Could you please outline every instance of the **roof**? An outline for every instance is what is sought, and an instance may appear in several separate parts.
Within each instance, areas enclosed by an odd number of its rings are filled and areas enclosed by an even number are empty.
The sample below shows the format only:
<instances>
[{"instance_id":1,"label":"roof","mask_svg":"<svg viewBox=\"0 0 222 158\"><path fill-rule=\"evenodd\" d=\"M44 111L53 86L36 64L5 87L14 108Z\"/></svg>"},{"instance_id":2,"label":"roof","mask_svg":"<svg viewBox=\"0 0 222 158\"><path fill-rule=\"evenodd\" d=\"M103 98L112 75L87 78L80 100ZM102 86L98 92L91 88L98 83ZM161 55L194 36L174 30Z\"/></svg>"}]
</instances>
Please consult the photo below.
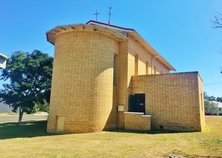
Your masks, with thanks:
<instances>
[{"instance_id":1,"label":"roof","mask_svg":"<svg viewBox=\"0 0 222 158\"><path fill-rule=\"evenodd\" d=\"M0 53L0 57L6 60L8 59L8 57Z\"/></svg>"},{"instance_id":2,"label":"roof","mask_svg":"<svg viewBox=\"0 0 222 158\"><path fill-rule=\"evenodd\" d=\"M113 25L111 25L104 23L92 20L89 21L85 24L92 25L99 25L103 26L110 27L122 30L131 31L136 31L134 29L121 27Z\"/></svg>"},{"instance_id":3,"label":"roof","mask_svg":"<svg viewBox=\"0 0 222 158\"><path fill-rule=\"evenodd\" d=\"M209 101L215 103L219 106L217 107L221 107L222 109L222 103L217 101Z\"/></svg>"},{"instance_id":4,"label":"roof","mask_svg":"<svg viewBox=\"0 0 222 158\"><path fill-rule=\"evenodd\" d=\"M126 28L113 25L111 25L104 23L91 20L84 24L78 24L64 25L58 26L46 32L47 40L48 41L53 44L55 43L55 37L59 34L64 32L73 31L95 31L109 36L119 41L127 41L129 36L133 37L137 43L138 43L147 50L154 56L152 57L158 56L159 54L140 34L135 30L130 28ZM176 70L171 64L169 64L161 55L157 58L156 59L158 60L171 70L173 71L177 71Z\"/></svg>"}]
</instances>

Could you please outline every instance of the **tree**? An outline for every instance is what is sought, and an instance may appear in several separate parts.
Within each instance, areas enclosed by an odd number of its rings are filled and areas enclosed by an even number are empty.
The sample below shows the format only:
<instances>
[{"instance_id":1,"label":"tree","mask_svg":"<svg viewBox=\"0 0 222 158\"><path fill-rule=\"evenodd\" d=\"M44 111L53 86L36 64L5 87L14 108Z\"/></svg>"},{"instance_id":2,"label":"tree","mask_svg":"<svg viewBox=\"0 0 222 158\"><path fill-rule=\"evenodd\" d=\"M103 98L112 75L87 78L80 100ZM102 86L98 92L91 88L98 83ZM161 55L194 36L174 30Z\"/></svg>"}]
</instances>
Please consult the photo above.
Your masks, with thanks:
<instances>
[{"instance_id":1,"label":"tree","mask_svg":"<svg viewBox=\"0 0 222 158\"><path fill-rule=\"evenodd\" d=\"M0 98L1 98L0 102L4 102L6 104L10 105L15 112L19 107L19 118L18 122L20 123L22 119L23 112L32 113L35 102L44 103L44 99L49 102L51 87L51 83L53 63L53 58L48 56L48 54L45 54L35 49L31 54L20 51L14 52L8 61L6 69L2 70L2 74L0 76L0 80L5 80L3 81L9 80L10 82L9 84L5 83L0 91Z\"/></svg>"},{"instance_id":2,"label":"tree","mask_svg":"<svg viewBox=\"0 0 222 158\"><path fill-rule=\"evenodd\" d=\"M204 105L206 113L217 113L218 115L219 110L218 105L216 103L209 101L205 100L207 101L204 101Z\"/></svg>"},{"instance_id":3,"label":"tree","mask_svg":"<svg viewBox=\"0 0 222 158\"><path fill-rule=\"evenodd\" d=\"M49 104L44 98L44 103L36 102L34 102L35 104L33 108L34 112L40 111L49 113Z\"/></svg>"},{"instance_id":4,"label":"tree","mask_svg":"<svg viewBox=\"0 0 222 158\"><path fill-rule=\"evenodd\" d=\"M213 21L212 22L214 26L212 27L215 28L222 28L222 14L221 14L217 12L218 15L213 17L215 17L215 20ZM222 71L220 72L221 74L222 72Z\"/></svg>"},{"instance_id":5,"label":"tree","mask_svg":"<svg viewBox=\"0 0 222 158\"><path fill-rule=\"evenodd\" d=\"M207 95L207 92L204 92L204 100L208 100L208 102L210 97L211 96Z\"/></svg>"},{"instance_id":6,"label":"tree","mask_svg":"<svg viewBox=\"0 0 222 158\"><path fill-rule=\"evenodd\" d=\"M222 97L217 97L216 101L221 102L222 102Z\"/></svg>"},{"instance_id":7,"label":"tree","mask_svg":"<svg viewBox=\"0 0 222 158\"><path fill-rule=\"evenodd\" d=\"M215 17L215 20L211 22L214 24L213 28L222 28L222 14L218 13L217 12L218 15L213 17Z\"/></svg>"}]
</instances>

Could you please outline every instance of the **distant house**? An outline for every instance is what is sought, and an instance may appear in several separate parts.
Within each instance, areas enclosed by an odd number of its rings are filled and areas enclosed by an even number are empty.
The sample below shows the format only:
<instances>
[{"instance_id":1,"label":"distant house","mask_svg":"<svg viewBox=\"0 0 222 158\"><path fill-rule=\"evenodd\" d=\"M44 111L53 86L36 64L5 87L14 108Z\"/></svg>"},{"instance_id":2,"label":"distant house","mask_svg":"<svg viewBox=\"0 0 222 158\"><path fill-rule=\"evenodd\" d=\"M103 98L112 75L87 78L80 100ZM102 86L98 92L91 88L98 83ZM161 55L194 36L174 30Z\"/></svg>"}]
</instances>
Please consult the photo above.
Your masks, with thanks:
<instances>
[{"instance_id":1,"label":"distant house","mask_svg":"<svg viewBox=\"0 0 222 158\"><path fill-rule=\"evenodd\" d=\"M222 114L222 103L220 102L214 101L210 101L216 103L218 106L219 110L219 114Z\"/></svg>"},{"instance_id":2,"label":"distant house","mask_svg":"<svg viewBox=\"0 0 222 158\"><path fill-rule=\"evenodd\" d=\"M8 57L0 53L0 68L1 68L5 69L6 67L6 62L8 58Z\"/></svg>"},{"instance_id":3,"label":"distant house","mask_svg":"<svg viewBox=\"0 0 222 158\"><path fill-rule=\"evenodd\" d=\"M0 113L6 113L4 112L9 113L13 112L13 110L12 112L13 108L6 104L2 103L0 103Z\"/></svg>"}]
</instances>

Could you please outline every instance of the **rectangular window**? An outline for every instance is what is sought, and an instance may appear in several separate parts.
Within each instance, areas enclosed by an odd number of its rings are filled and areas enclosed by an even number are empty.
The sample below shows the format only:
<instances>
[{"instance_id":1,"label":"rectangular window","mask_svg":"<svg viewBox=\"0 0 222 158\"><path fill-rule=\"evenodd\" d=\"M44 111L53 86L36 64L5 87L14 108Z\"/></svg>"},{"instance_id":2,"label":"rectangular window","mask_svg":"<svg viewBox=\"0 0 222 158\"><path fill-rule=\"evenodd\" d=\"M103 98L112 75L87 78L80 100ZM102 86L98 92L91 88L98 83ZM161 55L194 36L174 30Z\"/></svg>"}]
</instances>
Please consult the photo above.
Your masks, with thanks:
<instances>
[{"instance_id":1,"label":"rectangular window","mask_svg":"<svg viewBox=\"0 0 222 158\"><path fill-rule=\"evenodd\" d=\"M146 74L149 74L149 69L148 71L149 67L149 63L150 62L146 61Z\"/></svg>"},{"instance_id":2,"label":"rectangular window","mask_svg":"<svg viewBox=\"0 0 222 158\"><path fill-rule=\"evenodd\" d=\"M156 66L154 66L154 74L156 74Z\"/></svg>"},{"instance_id":3,"label":"rectangular window","mask_svg":"<svg viewBox=\"0 0 222 158\"><path fill-rule=\"evenodd\" d=\"M118 55L114 54L113 67L113 85L116 85L116 56Z\"/></svg>"},{"instance_id":4,"label":"rectangular window","mask_svg":"<svg viewBox=\"0 0 222 158\"><path fill-rule=\"evenodd\" d=\"M203 112L203 96L201 92L201 108Z\"/></svg>"},{"instance_id":5,"label":"rectangular window","mask_svg":"<svg viewBox=\"0 0 222 158\"><path fill-rule=\"evenodd\" d=\"M138 54L135 54L135 75L138 75Z\"/></svg>"}]
</instances>

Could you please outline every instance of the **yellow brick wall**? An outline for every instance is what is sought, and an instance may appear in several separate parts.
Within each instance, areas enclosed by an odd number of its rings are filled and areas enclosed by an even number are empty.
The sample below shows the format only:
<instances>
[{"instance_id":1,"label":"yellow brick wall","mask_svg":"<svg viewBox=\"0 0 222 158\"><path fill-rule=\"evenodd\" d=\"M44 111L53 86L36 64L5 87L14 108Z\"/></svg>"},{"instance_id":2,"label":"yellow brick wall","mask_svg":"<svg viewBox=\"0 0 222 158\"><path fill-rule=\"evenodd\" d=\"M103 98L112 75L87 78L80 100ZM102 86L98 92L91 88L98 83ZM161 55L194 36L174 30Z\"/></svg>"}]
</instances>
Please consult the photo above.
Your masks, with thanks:
<instances>
[{"instance_id":1,"label":"yellow brick wall","mask_svg":"<svg viewBox=\"0 0 222 158\"><path fill-rule=\"evenodd\" d=\"M124 129L125 127L125 122L124 111L118 111L118 129Z\"/></svg>"},{"instance_id":2,"label":"yellow brick wall","mask_svg":"<svg viewBox=\"0 0 222 158\"><path fill-rule=\"evenodd\" d=\"M161 63L158 59L159 58L154 58L153 62L153 66L157 67L156 68L156 74L161 74L161 70L163 73L170 73L169 69ZM151 75L151 70L150 73Z\"/></svg>"},{"instance_id":3,"label":"yellow brick wall","mask_svg":"<svg viewBox=\"0 0 222 158\"><path fill-rule=\"evenodd\" d=\"M118 59L118 65L117 63L118 71L118 81L117 85L118 91L118 105L124 105L126 108L127 102L127 76L128 52L128 41L123 41L125 42L120 42L119 52ZM124 127L124 116L123 112L118 112L117 119L118 117L118 123L117 127L120 129L123 129Z\"/></svg>"},{"instance_id":4,"label":"yellow brick wall","mask_svg":"<svg viewBox=\"0 0 222 158\"><path fill-rule=\"evenodd\" d=\"M152 67L151 63L152 54L143 47L138 43L137 43L133 37L129 36L128 43L129 47L129 56L132 56L132 59L129 58L128 61L128 74L129 78L131 78L131 76L135 75L135 71L134 73L135 67L134 68L135 64L134 66L135 61L134 56L135 58L135 53L139 54L138 55L139 60L138 65L138 75L145 75L146 73L146 61L148 61L149 65L149 69L148 71L150 75L151 73L151 67ZM153 65L156 66L157 70L157 74L160 74L161 71L163 71L163 73L169 73L170 71L169 69L158 60L158 58L157 58L153 60Z\"/></svg>"},{"instance_id":5,"label":"yellow brick wall","mask_svg":"<svg viewBox=\"0 0 222 158\"><path fill-rule=\"evenodd\" d=\"M203 82L199 74L198 75L198 85L199 97L199 101L200 109L199 107L200 112L201 126L202 130L205 126L205 114L204 101L203 86Z\"/></svg>"},{"instance_id":6,"label":"yellow brick wall","mask_svg":"<svg viewBox=\"0 0 222 158\"><path fill-rule=\"evenodd\" d=\"M143 113L126 113L125 111L124 115L125 119L125 129L132 130L150 130L150 117L144 116L143 117Z\"/></svg>"},{"instance_id":7,"label":"yellow brick wall","mask_svg":"<svg viewBox=\"0 0 222 158\"><path fill-rule=\"evenodd\" d=\"M127 95L126 91L128 86L127 85L127 76L128 60L128 42L126 41L124 42L120 42L120 46L118 60L119 60L118 69L118 93L120 97L119 96L118 103L120 105L124 105L126 104L127 96Z\"/></svg>"},{"instance_id":8,"label":"yellow brick wall","mask_svg":"<svg viewBox=\"0 0 222 158\"><path fill-rule=\"evenodd\" d=\"M192 131L201 131L202 127L205 123L204 116L204 111L200 111L200 92L202 88L202 82L199 78L198 72L193 72L189 73L184 73L166 74L152 75L136 76L132 77L132 94L141 93L145 93L146 115L151 115L151 129L160 129L160 126L163 126L167 130Z\"/></svg>"},{"instance_id":9,"label":"yellow brick wall","mask_svg":"<svg viewBox=\"0 0 222 158\"><path fill-rule=\"evenodd\" d=\"M119 53L119 42L110 37L103 35L99 33L83 31L74 31L60 34L56 36L55 44L54 65L53 70L52 87L50 107L49 117L47 129L48 132L56 132L57 121L55 117L64 116L64 128L63 133L84 132L100 131L104 129L109 129L116 128L117 124L117 116L116 107L117 101L113 99L114 92L119 91L115 88L113 88L113 61L114 53L118 55Z\"/></svg>"},{"instance_id":10,"label":"yellow brick wall","mask_svg":"<svg viewBox=\"0 0 222 158\"><path fill-rule=\"evenodd\" d=\"M128 111L128 97L130 96L131 92L131 77L135 75L135 54L138 54L138 75L145 75L146 73L146 61L148 61L149 67L148 65L149 69L148 71L150 75L151 73L151 59L153 56L143 47L138 43L135 40L132 36L128 36L128 47L127 54L128 52L127 61L127 87L121 89L122 91L126 93L127 98L125 99L125 103L121 103L125 105L126 105L126 111ZM163 71L163 73L168 73L171 71L157 59L154 59L153 65L157 67L157 74L160 74L161 71Z\"/></svg>"},{"instance_id":11,"label":"yellow brick wall","mask_svg":"<svg viewBox=\"0 0 222 158\"><path fill-rule=\"evenodd\" d=\"M146 61L149 63L149 74L151 74L151 59L153 56L130 36L128 41L117 42L114 38L95 32L85 31L75 31L71 32L65 32L57 35L55 41L55 48L52 87L50 109L47 132L59 132L68 133L89 132L120 128L148 129L147 121L150 123L150 118L142 117L138 118L121 112L117 112L117 105L125 105L125 111L128 111L128 99L129 95L137 93L146 93L146 114L152 114L152 128L158 128L161 124L166 129L199 131L205 126L204 112L201 108L201 101L200 97L203 92L201 78L195 73L173 74L151 75L146 75ZM154 59L154 65L157 69L157 74L164 73L169 73L169 69L157 59ZM144 75L146 76L135 76L135 54L138 53L138 75ZM114 53L116 56L115 81L116 85L113 85L113 63ZM60 128L64 127L63 131L57 131L58 124ZM142 123L135 123L134 119ZM145 127L141 127L145 120ZM182 119L178 123L178 117Z\"/></svg>"}]
</instances>

